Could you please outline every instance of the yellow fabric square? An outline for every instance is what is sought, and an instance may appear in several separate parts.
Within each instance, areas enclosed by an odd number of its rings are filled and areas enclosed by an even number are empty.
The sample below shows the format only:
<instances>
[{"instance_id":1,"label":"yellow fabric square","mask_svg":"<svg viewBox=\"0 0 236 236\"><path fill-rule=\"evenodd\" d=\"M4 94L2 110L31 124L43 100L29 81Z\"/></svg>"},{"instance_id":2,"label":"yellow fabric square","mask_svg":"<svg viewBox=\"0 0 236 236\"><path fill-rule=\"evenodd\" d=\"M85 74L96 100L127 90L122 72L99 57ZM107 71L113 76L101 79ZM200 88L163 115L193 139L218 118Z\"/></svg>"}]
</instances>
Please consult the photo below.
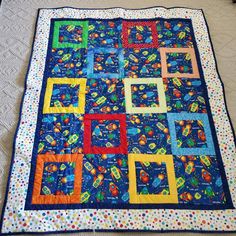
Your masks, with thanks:
<instances>
[{"instance_id":1,"label":"yellow fabric square","mask_svg":"<svg viewBox=\"0 0 236 236\"><path fill-rule=\"evenodd\" d=\"M128 156L129 178L129 187L130 203L135 204L157 204L164 203L177 204L178 202L178 198L176 182L174 166L173 160L173 156L171 155L160 155L138 154L129 154ZM138 194L137 191L136 173L135 162L153 162L160 163L164 162L166 165L167 175L169 187L169 191L171 193L167 195L157 194Z\"/></svg>"},{"instance_id":2,"label":"yellow fabric square","mask_svg":"<svg viewBox=\"0 0 236 236\"><path fill-rule=\"evenodd\" d=\"M126 78L124 79L125 93L125 99L126 109L126 113L165 113L167 112L166 99L162 78L144 78L134 79ZM157 86L158 95L159 101L159 106L155 107L133 107L132 104L132 96L131 85L133 85L134 84L156 84Z\"/></svg>"},{"instance_id":3,"label":"yellow fabric square","mask_svg":"<svg viewBox=\"0 0 236 236\"><path fill-rule=\"evenodd\" d=\"M83 114L85 109L85 99L86 81L88 81L84 78L48 78L47 83L46 91L45 93L43 111L44 114L51 113L74 113ZM56 84L65 84L80 85L80 88L78 96L78 107L51 107L50 104L51 99L53 90L53 85Z\"/></svg>"}]
</instances>

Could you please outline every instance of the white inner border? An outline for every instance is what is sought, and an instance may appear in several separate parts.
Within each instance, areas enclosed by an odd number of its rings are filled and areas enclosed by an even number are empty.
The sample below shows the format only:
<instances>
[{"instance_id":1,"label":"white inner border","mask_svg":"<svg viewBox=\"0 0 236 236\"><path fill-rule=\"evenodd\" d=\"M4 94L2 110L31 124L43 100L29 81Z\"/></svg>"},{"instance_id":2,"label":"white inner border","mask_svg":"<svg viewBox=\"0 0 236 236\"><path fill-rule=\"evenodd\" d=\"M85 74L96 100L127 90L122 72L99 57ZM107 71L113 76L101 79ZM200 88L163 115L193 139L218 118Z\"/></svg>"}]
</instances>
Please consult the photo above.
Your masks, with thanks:
<instances>
[{"instance_id":1,"label":"white inner border","mask_svg":"<svg viewBox=\"0 0 236 236\"><path fill-rule=\"evenodd\" d=\"M136 19L162 17L165 18L184 18L191 19L198 49L200 53L201 61L210 99L210 104L219 142L221 152L234 206L236 205L236 190L235 186L236 170L235 146L233 140L233 136L225 107L222 88L219 77L217 73L213 54L208 34L203 15L201 10L195 10L183 8L177 8L167 9L160 7L140 10L128 10L119 8L98 10L90 9L83 10L70 8L52 9L44 9L40 10L32 58L27 80L27 88L24 99L21 117L21 122L16 139L13 168L12 169L11 178L2 231L3 233L12 232L29 232L62 231L90 229L111 229L160 230L236 230L236 210L182 210L160 209L137 210L119 209L102 209L50 210L50 215L42 216L48 210L28 211L24 211L24 206L27 192L31 161L37 118L39 99L42 85L44 68L46 57L50 26L50 20L53 18L115 18L120 17L126 19ZM89 214L96 212L97 221ZM144 219L140 214L146 212ZM103 217L109 213L110 214L106 219ZM60 221L56 216L60 213Z\"/></svg>"}]
</instances>

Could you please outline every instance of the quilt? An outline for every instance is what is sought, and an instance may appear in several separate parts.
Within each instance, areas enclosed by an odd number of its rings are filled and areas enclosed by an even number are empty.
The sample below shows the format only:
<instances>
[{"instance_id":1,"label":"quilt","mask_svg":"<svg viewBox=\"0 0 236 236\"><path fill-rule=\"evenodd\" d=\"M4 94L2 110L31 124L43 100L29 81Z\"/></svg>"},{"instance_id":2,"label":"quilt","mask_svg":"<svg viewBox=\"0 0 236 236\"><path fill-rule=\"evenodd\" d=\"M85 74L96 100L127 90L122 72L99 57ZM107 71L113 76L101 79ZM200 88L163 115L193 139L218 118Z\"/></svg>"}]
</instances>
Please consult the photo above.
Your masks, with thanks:
<instances>
[{"instance_id":1,"label":"quilt","mask_svg":"<svg viewBox=\"0 0 236 236\"><path fill-rule=\"evenodd\" d=\"M78 9L66 7L54 9L39 9L33 46L26 81L19 123L15 138L13 154L6 196L1 221L1 234L48 233L58 233L88 231L194 231L217 232L236 231L236 178L235 137L225 103L223 87L218 71L205 17L201 10L182 8L152 8L137 10L130 10L118 8L108 9Z\"/></svg>"}]
</instances>

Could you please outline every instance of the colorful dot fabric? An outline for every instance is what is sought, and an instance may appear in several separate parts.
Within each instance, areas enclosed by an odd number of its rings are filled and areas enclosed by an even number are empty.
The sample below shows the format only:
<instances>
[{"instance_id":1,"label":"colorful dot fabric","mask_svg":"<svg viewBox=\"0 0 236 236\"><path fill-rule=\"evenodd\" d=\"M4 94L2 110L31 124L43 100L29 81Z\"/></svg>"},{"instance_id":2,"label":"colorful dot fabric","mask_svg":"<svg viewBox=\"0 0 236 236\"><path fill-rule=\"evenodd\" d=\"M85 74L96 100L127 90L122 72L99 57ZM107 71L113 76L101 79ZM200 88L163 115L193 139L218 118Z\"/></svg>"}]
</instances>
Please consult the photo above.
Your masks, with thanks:
<instances>
[{"instance_id":1,"label":"colorful dot fabric","mask_svg":"<svg viewBox=\"0 0 236 236\"><path fill-rule=\"evenodd\" d=\"M236 199L234 161L235 147L233 133L225 107L220 79L217 71L205 20L201 11L182 8L154 8L139 10L111 9L103 10L82 10L70 8L40 9L39 14L27 82L21 116L15 142L12 165L1 224L1 233L53 233L85 231L189 231L236 231L236 212L234 208Z\"/></svg>"}]
</instances>

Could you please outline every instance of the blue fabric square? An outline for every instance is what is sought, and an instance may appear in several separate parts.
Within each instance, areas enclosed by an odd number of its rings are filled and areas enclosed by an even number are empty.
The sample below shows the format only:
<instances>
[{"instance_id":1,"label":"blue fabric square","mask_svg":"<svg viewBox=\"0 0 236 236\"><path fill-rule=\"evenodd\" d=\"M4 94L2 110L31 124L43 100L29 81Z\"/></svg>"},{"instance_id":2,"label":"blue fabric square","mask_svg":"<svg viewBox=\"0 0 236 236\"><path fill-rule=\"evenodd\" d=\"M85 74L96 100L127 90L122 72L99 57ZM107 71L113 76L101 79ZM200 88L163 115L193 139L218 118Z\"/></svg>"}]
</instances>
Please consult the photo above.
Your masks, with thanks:
<instances>
[{"instance_id":1,"label":"blue fabric square","mask_svg":"<svg viewBox=\"0 0 236 236\"><path fill-rule=\"evenodd\" d=\"M88 78L123 78L124 76L124 67L123 69L124 64L124 60L123 49L109 48L90 48L89 50L88 48L87 63L87 74ZM95 68L95 60L100 62L102 64L99 64L98 68ZM100 59L98 60L99 55ZM101 70L99 68L100 66ZM98 71L100 70L101 72Z\"/></svg>"},{"instance_id":2,"label":"blue fabric square","mask_svg":"<svg viewBox=\"0 0 236 236\"><path fill-rule=\"evenodd\" d=\"M91 48L106 47L114 48L121 47L121 36L122 22L119 18L115 20L89 20L89 26L88 43L88 47Z\"/></svg>"},{"instance_id":3,"label":"blue fabric square","mask_svg":"<svg viewBox=\"0 0 236 236\"><path fill-rule=\"evenodd\" d=\"M195 156L184 156L174 156L174 162L176 179L178 192L178 196L180 204L184 204L188 203L196 205L210 205L214 202L216 204L225 203L223 184L222 178L220 173L218 161L216 156L207 155Z\"/></svg>"},{"instance_id":4,"label":"blue fabric square","mask_svg":"<svg viewBox=\"0 0 236 236\"><path fill-rule=\"evenodd\" d=\"M106 113L125 113L125 104L124 89L124 85L121 79L87 79L87 90L89 91L86 95L85 113L95 114Z\"/></svg>"},{"instance_id":5,"label":"blue fabric square","mask_svg":"<svg viewBox=\"0 0 236 236\"><path fill-rule=\"evenodd\" d=\"M49 60L47 69L48 75L48 76L55 77L81 78L86 77L87 73L86 57L87 49L83 49L63 48L59 48L55 49L52 49Z\"/></svg>"},{"instance_id":6,"label":"blue fabric square","mask_svg":"<svg viewBox=\"0 0 236 236\"><path fill-rule=\"evenodd\" d=\"M92 146L103 147L116 147L120 146L120 124L118 120L92 120L91 130L92 136Z\"/></svg>"},{"instance_id":7,"label":"blue fabric square","mask_svg":"<svg viewBox=\"0 0 236 236\"><path fill-rule=\"evenodd\" d=\"M165 163L147 162L135 162L136 175L137 185L137 193L140 194L169 194L169 186L168 182L166 166Z\"/></svg>"},{"instance_id":8,"label":"blue fabric square","mask_svg":"<svg viewBox=\"0 0 236 236\"><path fill-rule=\"evenodd\" d=\"M193 113L188 113L182 112L184 113L167 113L168 122L170 131L171 141L171 149L173 154L176 155L214 155L215 153L213 140L212 138L210 126L207 114ZM181 121L183 120L201 120L203 123L204 131L206 138L206 147L196 148L193 147L189 148L183 148L179 147L181 142L177 140L176 126L175 123L177 121Z\"/></svg>"},{"instance_id":9,"label":"blue fabric square","mask_svg":"<svg viewBox=\"0 0 236 236\"><path fill-rule=\"evenodd\" d=\"M64 154L77 153L82 150L83 144L83 126L81 122L82 117L81 115L67 114L50 114L42 116L42 122L41 127L39 131L40 133L38 149L38 153L43 154L48 152L54 154Z\"/></svg>"},{"instance_id":10,"label":"blue fabric square","mask_svg":"<svg viewBox=\"0 0 236 236\"><path fill-rule=\"evenodd\" d=\"M69 195L73 194L74 190L74 178L75 163L69 162L59 162L61 163L55 162L45 162L44 165L42 180L41 193L41 195Z\"/></svg>"},{"instance_id":11,"label":"blue fabric square","mask_svg":"<svg viewBox=\"0 0 236 236\"><path fill-rule=\"evenodd\" d=\"M61 107L70 107L68 106L78 107L79 101L78 97L80 85L64 84L54 84L53 87L52 95L50 103L50 106L53 107L55 106L55 103L59 103Z\"/></svg>"},{"instance_id":12,"label":"blue fabric square","mask_svg":"<svg viewBox=\"0 0 236 236\"><path fill-rule=\"evenodd\" d=\"M64 25L64 24L59 27L59 42L62 43L70 43L77 44L81 43L83 35L82 37L83 28L82 25Z\"/></svg>"},{"instance_id":13,"label":"blue fabric square","mask_svg":"<svg viewBox=\"0 0 236 236\"><path fill-rule=\"evenodd\" d=\"M82 202L82 204L87 203L93 204L106 202L104 203L112 204L127 203L129 199L128 187L128 171L127 156L119 154L108 154L102 155L88 154L84 155L83 162L83 178L81 194L87 196L85 201Z\"/></svg>"},{"instance_id":14,"label":"blue fabric square","mask_svg":"<svg viewBox=\"0 0 236 236\"><path fill-rule=\"evenodd\" d=\"M190 57L189 59L189 54L185 53L168 53L166 54L167 58L167 67L168 73L193 73L192 67L192 63Z\"/></svg>"},{"instance_id":15,"label":"blue fabric square","mask_svg":"<svg viewBox=\"0 0 236 236\"><path fill-rule=\"evenodd\" d=\"M158 95L157 84L153 83L154 84L150 83L151 84L132 84L131 87L132 95L131 93L132 103L132 107L154 107L159 106L159 99Z\"/></svg>"},{"instance_id":16,"label":"blue fabric square","mask_svg":"<svg viewBox=\"0 0 236 236\"><path fill-rule=\"evenodd\" d=\"M129 153L158 154L171 154L170 136L168 129L168 124L166 114L144 114L146 115L138 114L127 114L127 122L126 120L127 128L128 150Z\"/></svg>"},{"instance_id":17,"label":"blue fabric square","mask_svg":"<svg viewBox=\"0 0 236 236\"><path fill-rule=\"evenodd\" d=\"M159 37L158 39L160 47L167 47L171 48L178 47L192 47L193 45L193 41L191 29L191 25L190 21L184 21L177 19L170 19L172 20L165 19L167 20L163 20L157 21L157 29Z\"/></svg>"},{"instance_id":18,"label":"blue fabric square","mask_svg":"<svg viewBox=\"0 0 236 236\"><path fill-rule=\"evenodd\" d=\"M125 77L134 78L150 78L155 77L153 78L161 77L161 65L160 54L157 48L147 48L143 49L124 49L124 65Z\"/></svg>"},{"instance_id":19,"label":"blue fabric square","mask_svg":"<svg viewBox=\"0 0 236 236\"><path fill-rule=\"evenodd\" d=\"M206 113L207 111L205 92L204 88L202 87L203 83L202 79L193 79L179 78L175 77L177 78L167 78L163 79L163 81L167 89L166 90L166 100L168 108L168 111L172 113L178 113L183 111L187 112L202 113Z\"/></svg>"}]
</instances>

